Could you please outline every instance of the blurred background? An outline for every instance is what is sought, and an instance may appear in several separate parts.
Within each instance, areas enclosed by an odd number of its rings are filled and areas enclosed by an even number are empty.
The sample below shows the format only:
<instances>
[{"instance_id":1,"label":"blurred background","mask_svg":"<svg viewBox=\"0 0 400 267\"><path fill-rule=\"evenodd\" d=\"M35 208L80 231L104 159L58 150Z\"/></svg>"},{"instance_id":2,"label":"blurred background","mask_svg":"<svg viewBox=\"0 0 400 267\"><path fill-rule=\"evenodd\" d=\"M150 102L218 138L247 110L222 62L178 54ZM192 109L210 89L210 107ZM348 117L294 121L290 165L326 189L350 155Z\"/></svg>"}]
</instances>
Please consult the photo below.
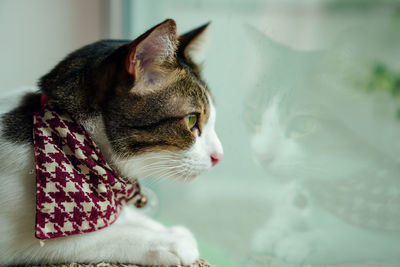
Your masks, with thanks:
<instances>
[{"instance_id":1,"label":"blurred background","mask_svg":"<svg viewBox=\"0 0 400 267\"><path fill-rule=\"evenodd\" d=\"M0 5L0 70L1 76L0 93L5 94L22 87L31 87L68 53L84 45L100 39L134 39L149 28L167 18L174 18L181 33L211 21L207 34L208 44L204 60L203 75L216 99L217 111L217 132L224 146L224 159L214 169L188 184L148 177L142 181L152 201L145 213L168 225L183 224L192 230L198 240L201 256L217 266L399 266L400 260L400 82L400 0L378 0L159 0L39 0L35 1L1 0Z\"/></svg>"}]
</instances>

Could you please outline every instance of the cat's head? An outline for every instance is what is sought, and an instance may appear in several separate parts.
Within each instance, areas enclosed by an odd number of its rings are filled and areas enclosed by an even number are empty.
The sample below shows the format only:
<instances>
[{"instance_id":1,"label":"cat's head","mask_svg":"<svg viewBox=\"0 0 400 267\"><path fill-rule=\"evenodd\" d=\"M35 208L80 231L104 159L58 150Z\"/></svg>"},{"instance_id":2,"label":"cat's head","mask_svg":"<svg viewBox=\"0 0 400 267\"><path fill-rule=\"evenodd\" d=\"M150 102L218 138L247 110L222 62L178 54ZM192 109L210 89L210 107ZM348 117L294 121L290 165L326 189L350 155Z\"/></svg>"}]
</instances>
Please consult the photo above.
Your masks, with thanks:
<instances>
[{"instance_id":1,"label":"cat's head","mask_svg":"<svg viewBox=\"0 0 400 267\"><path fill-rule=\"evenodd\" d=\"M67 111L81 121L100 116L103 120L106 135L111 147L114 163L122 174L128 177L159 176L170 176L190 180L217 163L222 157L222 146L215 132L216 111L213 98L206 84L201 77L200 68L192 59L191 54L208 25L202 26L180 36L177 35L175 22L169 19L155 26L133 41L100 41L74 52L61 62L48 74L41 79L40 86L50 98L50 102Z\"/></svg>"},{"instance_id":2,"label":"cat's head","mask_svg":"<svg viewBox=\"0 0 400 267\"><path fill-rule=\"evenodd\" d=\"M396 154L400 147L395 145L395 137L400 131L400 126L396 118L396 104L388 93L374 92L365 93L364 83L369 79L375 58L369 56L371 51L360 52L358 40L351 39L325 51L303 51L294 49L274 41L253 29L254 39L260 48L259 52L263 65L256 85L247 102L247 120L252 130L251 147L256 158L272 177L291 179L326 179L349 178L361 175L376 175L374 171L393 167ZM354 58L363 58L362 63ZM349 51L352 46L357 48Z\"/></svg>"}]
</instances>

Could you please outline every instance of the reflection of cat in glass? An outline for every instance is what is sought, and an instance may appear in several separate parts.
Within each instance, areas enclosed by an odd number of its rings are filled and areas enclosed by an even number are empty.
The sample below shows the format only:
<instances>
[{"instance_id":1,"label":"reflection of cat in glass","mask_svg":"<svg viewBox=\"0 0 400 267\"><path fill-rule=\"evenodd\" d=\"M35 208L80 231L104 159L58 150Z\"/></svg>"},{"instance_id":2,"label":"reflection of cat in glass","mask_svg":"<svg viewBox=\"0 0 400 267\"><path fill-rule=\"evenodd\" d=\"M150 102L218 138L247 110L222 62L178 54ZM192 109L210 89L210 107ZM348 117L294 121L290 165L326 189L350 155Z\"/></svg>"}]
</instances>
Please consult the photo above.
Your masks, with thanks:
<instances>
[{"instance_id":1,"label":"reflection of cat in glass","mask_svg":"<svg viewBox=\"0 0 400 267\"><path fill-rule=\"evenodd\" d=\"M389 76L385 68L397 69L395 59L386 56L394 51L393 40L389 44L371 43L359 46L362 38L337 46L334 50L313 52L297 51L277 43L253 30L252 34L261 48L263 64L262 74L252 95L248 97L246 118L253 130L251 144L255 157L271 178L271 187L267 189L275 208L265 224L255 232L252 241L252 248L255 253L266 254L294 263L335 263L368 261L383 262L397 262L400 258L400 121L396 118L397 106L395 102L400 88L400 75ZM376 53L374 59L369 52L377 47L381 48L381 53ZM386 65L376 65L377 58ZM391 73L400 74L399 68ZM283 182L275 186L273 181Z\"/></svg>"}]
</instances>

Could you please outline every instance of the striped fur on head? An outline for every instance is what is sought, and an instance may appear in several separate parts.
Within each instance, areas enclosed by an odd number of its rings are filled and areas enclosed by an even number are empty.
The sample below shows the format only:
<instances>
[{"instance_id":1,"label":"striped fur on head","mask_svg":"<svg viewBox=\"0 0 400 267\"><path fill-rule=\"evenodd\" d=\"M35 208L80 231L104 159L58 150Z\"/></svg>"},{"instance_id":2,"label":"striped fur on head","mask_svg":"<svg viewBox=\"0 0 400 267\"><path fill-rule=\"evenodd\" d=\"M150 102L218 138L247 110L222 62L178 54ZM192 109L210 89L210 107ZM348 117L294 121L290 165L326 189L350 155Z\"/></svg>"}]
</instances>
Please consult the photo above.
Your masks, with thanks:
<instances>
[{"instance_id":1,"label":"striped fur on head","mask_svg":"<svg viewBox=\"0 0 400 267\"><path fill-rule=\"evenodd\" d=\"M113 151L120 162L134 160L136 165L140 164L136 161L149 155L156 156L167 152L169 156L162 157L179 161L191 159L189 164L195 164L193 160L200 160L202 165L192 176L213 165L210 155L222 155L222 147L214 131L215 112L210 92L200 73L200 67L193 62L189 55L191 50L199 36L202 35L208 24L177 37L175 21L169 19L152 28L133 41L120 41L110 40L100 41L82 48L71 54L40 80L40 87L49 97L51 103L68 112L81 121L100 116L103 120L106 134ZM199 120L191 130L185 119L188 114L195 114ZM198 154L195 158L190 153ZM214 117L210 124L210 116ZM209 113L214 109L214 115Z\"/></svg>"}]
</instances>

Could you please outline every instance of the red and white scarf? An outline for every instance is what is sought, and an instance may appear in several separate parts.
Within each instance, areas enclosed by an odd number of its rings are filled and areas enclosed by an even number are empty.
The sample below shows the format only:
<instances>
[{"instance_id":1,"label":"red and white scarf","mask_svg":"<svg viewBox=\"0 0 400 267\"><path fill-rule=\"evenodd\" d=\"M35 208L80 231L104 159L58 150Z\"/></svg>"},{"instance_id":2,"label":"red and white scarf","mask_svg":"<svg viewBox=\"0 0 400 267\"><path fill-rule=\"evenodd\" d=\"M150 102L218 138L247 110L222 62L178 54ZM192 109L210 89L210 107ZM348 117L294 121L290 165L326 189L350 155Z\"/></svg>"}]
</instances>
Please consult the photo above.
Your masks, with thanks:
<instances>
[{"instance_id":1,"label":"red and white scarf","mask_svg":"<svg viewBox=\"0 0 400 267\"><path fill-rule=\"evenodd\" d=\"M139 208L145 204L145 197L140 194L140 188L138 183L123 179L108 165L96 144L91 139L83 127L67 114L59 111L47 104L47 98L42 95L42 105L40 110L34 114L33 134L36 163L36 237L40 239L47 239L91 232L104 228L115 222L124 205L129 202L134 202Z\"/></svg>"}]
</instances>

